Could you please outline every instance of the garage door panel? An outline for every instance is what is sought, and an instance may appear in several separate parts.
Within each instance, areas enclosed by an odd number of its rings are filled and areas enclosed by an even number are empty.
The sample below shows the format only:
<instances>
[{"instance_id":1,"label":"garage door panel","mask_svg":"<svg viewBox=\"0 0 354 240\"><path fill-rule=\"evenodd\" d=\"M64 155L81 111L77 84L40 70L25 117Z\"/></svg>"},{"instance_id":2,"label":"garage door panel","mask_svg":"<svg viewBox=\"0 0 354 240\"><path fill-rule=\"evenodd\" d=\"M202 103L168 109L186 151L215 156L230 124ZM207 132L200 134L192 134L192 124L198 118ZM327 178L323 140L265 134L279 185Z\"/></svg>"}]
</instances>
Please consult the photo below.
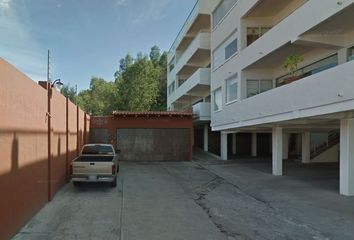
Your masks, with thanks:
<instances>
[{"instance_id":1,"label":"garage door panel","mask_svg":"<svg viewBox=\"0 0 354 240\"><path fill-rule=\"evenodd\" d=\"M180 161L189 159L190 144L190 133L189 129L117 129L117 144L119 149L121 149L120 159L126 161Z\"/></svg>"}]
</instances>

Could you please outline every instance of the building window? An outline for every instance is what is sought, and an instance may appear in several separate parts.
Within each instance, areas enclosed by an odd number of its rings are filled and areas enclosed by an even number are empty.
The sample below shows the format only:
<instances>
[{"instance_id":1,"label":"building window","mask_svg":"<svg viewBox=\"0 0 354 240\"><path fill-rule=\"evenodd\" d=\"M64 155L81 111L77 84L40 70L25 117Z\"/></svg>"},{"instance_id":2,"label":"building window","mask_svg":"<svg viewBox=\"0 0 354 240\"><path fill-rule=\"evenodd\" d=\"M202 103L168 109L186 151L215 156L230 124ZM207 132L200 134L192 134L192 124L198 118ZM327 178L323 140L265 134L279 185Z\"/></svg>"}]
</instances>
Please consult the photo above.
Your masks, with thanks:
<instances>
[{"instance_id":1,"label":"building window","mask_svg":"<svg viewBox=\"0 0 354 240\"><path fill-rule=\"evenodd\" d=\"M238 88L237 75L234 76L226 80L226 102L228 103L237 99L238 97Z\"/></svg>"},{"instance_id":2,"label":"building window","mask_svg":"<svg viewBox=\"0 0 354 240\"><path fill-rule=\"evenodd\" d=\"M174 69L175 65L175 57L173 57L169 64L169 72L170 72Z\"/></svg>"},{"instance_id":3,"label":"building window","mask_svg":"<svg viewBox=\"0 0 354 240\"><path fill-rule=\"evenodd\" d=\"M168 94L171 95L175 90L175 81L174 81L169 85L168 90Z\"/></svg>"},{"instance_id":4,"label":"building window","mask_svg":"<svg viewBox=\"0 0 354 240\"><path fill-rule=\"evenodd\" d=\"M247 29L247 46L251 45L254 42L262 36L268 31L272 28L268 27L250 27L248 28Z\"/></svg>"},{"instance_id":5,"label":"building window","mask_svg":"<svg viewBox=\"0 0 354 240\"><path fill-rule=\"evenodd\" d=\"M354 60L354 47L352 47L348 49L348 61L350 61Z\"/></svg>"},{"instance_id":6,"label":"building window","mask_svg":"<svg viewBox=\"0 0 354 240\"><path fill-rule=\"evenodd\" d=\"M238 49L237 32L234 32L229 38L213 51L213 68L214 70L220 67L223 63L234 55L238 52Z\"/></svg>"},{"instance_id":7,"label":"building window","mask_svg":"<svg viewBox=\"0 0 354 240\"><path fill-rule=\"evenodd\" d=\"M254 96L272 89L273 87L273 80L247 80L247 98Z\"/></svg>"},{"instance_id":8,"label":"building window","mask_svg":"<svg viewBox=\"0 0 354 240\"><path fill-rule=\"evenodd\" d=\"M239 0L222 0L220 4L217 6L212 15L213 15L213 28L215 28L221 21L232 8L238 1Z\"/></svg>"},{"instance_id":9,"label":"building window","mask_svg":"<svg viewBox=\"0 0 354 240\"><path fill-rule=\"evenodd\" d=\"M229 58L237 52L237 38L235 38L232 42L227 45L225 49L225 60L229 59Z\"/></svg>"},{"instance_id":10,"label":"building window","mask_svg":"<svg viewBox=\"0 0 354 240\"><path fill-rule=\"evenodd\" d=\"M216 89L213 93L213 109L214 111L218 111L222 109L222 95L221 88Z\"/></svg>"}]
</instances>

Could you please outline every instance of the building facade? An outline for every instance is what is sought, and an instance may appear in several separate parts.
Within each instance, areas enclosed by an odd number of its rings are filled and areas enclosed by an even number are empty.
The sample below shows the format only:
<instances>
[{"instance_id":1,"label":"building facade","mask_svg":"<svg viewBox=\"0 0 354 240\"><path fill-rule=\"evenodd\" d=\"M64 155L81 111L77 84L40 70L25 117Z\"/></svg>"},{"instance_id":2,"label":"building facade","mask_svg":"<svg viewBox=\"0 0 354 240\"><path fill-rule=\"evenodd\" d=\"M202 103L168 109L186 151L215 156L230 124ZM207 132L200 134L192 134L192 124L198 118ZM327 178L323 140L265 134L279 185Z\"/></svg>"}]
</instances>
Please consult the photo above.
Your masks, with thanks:
<instances>
[{"instance_id":1,"label":"building facade","mask_svg":"<svg viewBox=\"0 0 354 240\"><path fill-rule=\"evenodd\" d=\"M354 143L354 48L354 26L351 20L354 13L354 0L219 0L214 2L210 15L210 102L211 127L213 131L220 132L220 159L228 160L239 151L245 151L244 144L248 145L247 151L251 157L271 154L273 174L278 176L283 174L283 159L298 158L304 163L331 161L340 163L340 192L344 195L354 195L354 151L352 147ZM241 140L240 135L244 136Z\"/></svg>"},{"instance_id":2,"label":"building facade","mask_svg":"<svg viewBox=\"0 0 354 240\"><path fill-rule=\"evenodd\" d=\"M185 111L192 110L195 114L194 124L195 130L195 144L207 151L220 152L219 133L212 133L210 128L211 108L210 83L211 85L211 70L210 66L211 62L211 15L212 11L217 5L218 0L210 0L206 1L197 1L194 7L172 45L168 55L168 79L167 90L168 96L167 104L169 110L178 111Z\"/></svg>"}]
</instances>

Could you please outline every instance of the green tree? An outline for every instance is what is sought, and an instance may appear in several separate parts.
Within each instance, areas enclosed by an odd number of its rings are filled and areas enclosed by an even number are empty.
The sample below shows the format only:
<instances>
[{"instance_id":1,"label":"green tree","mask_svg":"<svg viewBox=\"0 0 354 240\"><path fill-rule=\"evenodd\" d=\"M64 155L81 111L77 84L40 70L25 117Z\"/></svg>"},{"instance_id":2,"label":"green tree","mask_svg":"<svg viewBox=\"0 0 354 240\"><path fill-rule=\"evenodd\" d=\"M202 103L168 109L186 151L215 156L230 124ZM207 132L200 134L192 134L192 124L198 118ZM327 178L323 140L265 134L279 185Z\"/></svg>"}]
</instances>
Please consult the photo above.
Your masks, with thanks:
<instances>
[{"instance_id":1,"label":"green tree","mask_svg":"<svg viewBox=\"0 0 354 240\"><path fill-rule=\"evenodd\" d=\"M76 101L76 93L77 95L76 87L74 87L69 85L66 85L62 86L62 87L60 91L64 96L69 98L71 102L75 103Z\"/></svg>"},{"instance_id":2,"label":"green tree","mask_svg":"<svg viewBox=\"0 0 354 240\"><path fill-rule=\"evenodd\" d=\"M104 115L111 114L116 110L139 111L147 111L151 110L158 111L166 111L167 57L167 52L161 54L158 46L152 47L149 55L139 52L134 60L129 52L124 58L119 61L119 67L115 74L115 82L108 82L101 78L93 77L90 83L90 88L79 93L77 97L77 101L80 107L93 115ZM66 89L65 92L71 92Z\"/></svg>"},{"instance_id":3,"label":"green tree","mask_svg":"<svg viewBox=\"0 0 354 240\"><path fill-rule=\"evenodd\" d=\"M114 101L116 88L114 82L108 82L101 78L93 77L90 83L90 89L80 92L78 96L78 102L79 106L85 110L93 115L110 115L115 110Z\"/></svg>"},{"instance_id":4,"label":"green tree","mask_svg":"<svg viewBox=\"0 0 354 240\"><path fill-rule=\"evenodd\" d=\"M165 111L167 108L167 52L164 52L159 58L157 67L159 71L159 93L156 102L153 107L153 110L160 111Z\"/></svg>"},{"instance_id":5,"label":"green tree","mask_svg":"<svg viewBox=\"0 0 354 240\"><path fill-rule=\"evenodd\" d=\"M121 59L119 63L119 69L114 75L116 79L121 73L122 73L127 70L127 68L133 64L134 62L134 60L130 53L128 53L125 58Z\"/></svg>"},{"instance_id":6,"label":"green tree","mask_svg":"<svg viewBox=\"0 0 354 240\"><path fill-rule=\"evenodd\" d=\"M156 45L152 47L149 55L150 59L154 65L154 66L158 66L159 64L159 62L161 57L160 48Z\"/></svg>"},{"instance_id":7,"label":"green tree","mask_svg":"<svg viewBox=\"0 0 354 240\"><path fill-rule=\"evenodd\" d=\"M160 74L159 70L155 67L148 57L143 55L139 53L134 63L127 67L127 69L116 76L117 96L117 104L118 110L139 111L147 111L151 110L157 99L159 90L159 86L158 81Z\"/></svg>"}]
</instances>

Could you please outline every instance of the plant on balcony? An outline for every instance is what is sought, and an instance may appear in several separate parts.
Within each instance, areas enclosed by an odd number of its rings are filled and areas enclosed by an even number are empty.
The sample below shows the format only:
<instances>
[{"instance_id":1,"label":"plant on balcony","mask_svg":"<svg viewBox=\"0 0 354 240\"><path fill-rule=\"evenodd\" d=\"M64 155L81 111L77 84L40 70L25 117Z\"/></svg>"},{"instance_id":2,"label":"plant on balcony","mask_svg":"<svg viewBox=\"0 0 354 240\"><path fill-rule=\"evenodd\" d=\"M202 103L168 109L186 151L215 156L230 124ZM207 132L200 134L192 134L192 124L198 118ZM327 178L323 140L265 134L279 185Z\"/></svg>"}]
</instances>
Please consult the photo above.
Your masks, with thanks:
<instances>
[{"instance_id":1,"label":"plant on balcony","mask_svg":"<svg viewBox=\"0 0 354 240\"><path fill-rule=\"evenodd\" d=\"M299 63L303 62L304 59L303 56L294 54L289 56L285 59L285 60L282 66L282 67L288 71L289 78L284 79L284 84L288 84L295 81L300 79L301 77L295 73L297 72Z\"/></svg>"}]
</instances>

